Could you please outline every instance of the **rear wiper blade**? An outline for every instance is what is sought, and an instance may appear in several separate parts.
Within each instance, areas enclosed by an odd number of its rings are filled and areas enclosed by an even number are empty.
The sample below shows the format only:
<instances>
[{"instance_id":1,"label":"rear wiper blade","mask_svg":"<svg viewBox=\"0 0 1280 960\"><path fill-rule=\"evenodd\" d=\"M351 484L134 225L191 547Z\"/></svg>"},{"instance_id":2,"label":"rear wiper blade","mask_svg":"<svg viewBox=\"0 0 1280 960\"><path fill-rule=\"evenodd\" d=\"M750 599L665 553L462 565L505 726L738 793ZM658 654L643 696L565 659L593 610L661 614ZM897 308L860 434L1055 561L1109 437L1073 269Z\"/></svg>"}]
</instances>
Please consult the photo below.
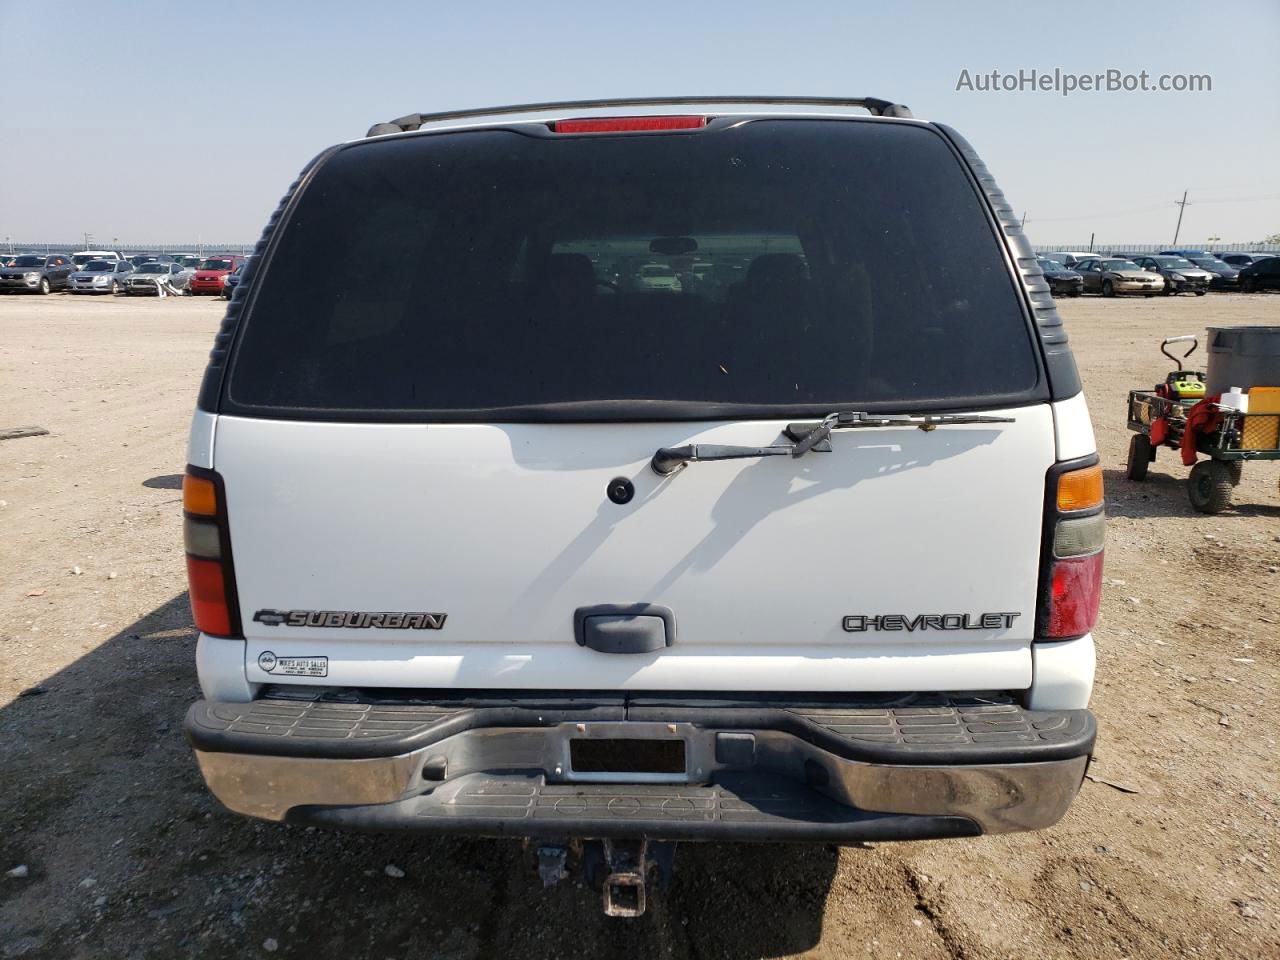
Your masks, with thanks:
<instances>
[{"instance_id":1,"label":"rear wiper blade","mask_svg":"<svg viewBox=\"0 0 1280 960\"><path fill-rule=\"evenodd\" d=\"M834 430L843 429L914 426L926 432L947 425L985 423L1015 423L1014 418L997 416L964 414L946 415L880 415L857 411L838 411L827 416L817 423L790 423L785 432L795 443L793 456L802 456L830 437Z\"/></svg>"}]
</instances>

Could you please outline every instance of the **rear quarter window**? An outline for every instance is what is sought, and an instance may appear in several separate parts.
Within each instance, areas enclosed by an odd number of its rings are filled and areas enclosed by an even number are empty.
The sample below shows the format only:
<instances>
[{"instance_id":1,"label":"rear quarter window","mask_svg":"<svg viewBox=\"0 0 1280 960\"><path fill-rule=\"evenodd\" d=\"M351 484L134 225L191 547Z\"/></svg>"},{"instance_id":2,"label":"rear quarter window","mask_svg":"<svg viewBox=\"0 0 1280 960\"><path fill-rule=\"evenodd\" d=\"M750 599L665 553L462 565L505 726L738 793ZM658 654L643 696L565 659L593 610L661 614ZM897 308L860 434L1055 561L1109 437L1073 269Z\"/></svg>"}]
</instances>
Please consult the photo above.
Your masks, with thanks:
<instances>
[{"instance_id":1,"label":"rear quarter window","mask_svg":"<svg viewBox=\"0 0 1280 960\"><path fill-rule=\"evenodd\" d=\"M557 136L502 129L371 140L344 147L319 167L295 200L261 268L234 349L221 409L250 415L441 420L634 419L788 415L851 407L909 409L971 408L1038 399L1043 384L1033 331L995 231L961 162L941 135L924 125L875 121L767 119L685 134Z\"/></svg>"}]
</instances>

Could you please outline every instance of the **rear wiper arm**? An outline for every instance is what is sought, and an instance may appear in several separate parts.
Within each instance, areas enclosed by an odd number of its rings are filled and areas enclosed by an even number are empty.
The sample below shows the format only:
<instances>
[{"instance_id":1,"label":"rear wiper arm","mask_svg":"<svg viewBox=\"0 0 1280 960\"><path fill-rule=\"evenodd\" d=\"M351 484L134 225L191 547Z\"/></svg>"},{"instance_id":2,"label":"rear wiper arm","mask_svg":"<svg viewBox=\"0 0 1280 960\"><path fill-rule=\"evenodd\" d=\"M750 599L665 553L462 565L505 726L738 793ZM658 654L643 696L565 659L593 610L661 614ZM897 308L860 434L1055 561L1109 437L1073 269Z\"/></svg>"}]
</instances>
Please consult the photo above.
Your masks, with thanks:
<instances>
[{"instance_id":1,"label":"rear wiper arm","mask_svg":"<svg viewBox=\"0 0 1280 960\"><path fill-rule=\"evenodd\" d=\"M663 447L656 451L651 461L651 468L660 476L667 476L694 462L716 461L781 456L800 457L812 451L830 452L829 440L833 430L859 428L912 426L928 432L944 425L982 423L1012 423L1015 418L980 415L878 415L855 411L841 411L829 415L816 424L793 423L784 432L794 443L758 447L712 444L688 444L676 447Z\"/></svg>"},{"instance_id":2,"label":"rear wiper arm","mask_svg":"<svg viewBox=\"0 0 1280 960\"><path fill-rule=\"evenodd\" d=\"M830 437L833 430L844 429L911 426L927 432L946 425L984 423L1015 423L1014 418L996 416L963 414L949 415L880 415L857 411L838 411L825 417L817 424L792 423L786 429L787 436L796 441L793 456L802 456Z\"/></svg>"},{"instance_id":3,"label":"rear wiper arm","mask_svg":"<svg viewBox=\"0 0 1280 960\"><path fill-rule=\"evenodd\" d=\"M794 455L795 445L786 444L758 447L712 444L687 444L682 446L659 448L651 460L652 469L661 476L670 475L690 463L698 462Z\"/></svg>"}]
</instances>

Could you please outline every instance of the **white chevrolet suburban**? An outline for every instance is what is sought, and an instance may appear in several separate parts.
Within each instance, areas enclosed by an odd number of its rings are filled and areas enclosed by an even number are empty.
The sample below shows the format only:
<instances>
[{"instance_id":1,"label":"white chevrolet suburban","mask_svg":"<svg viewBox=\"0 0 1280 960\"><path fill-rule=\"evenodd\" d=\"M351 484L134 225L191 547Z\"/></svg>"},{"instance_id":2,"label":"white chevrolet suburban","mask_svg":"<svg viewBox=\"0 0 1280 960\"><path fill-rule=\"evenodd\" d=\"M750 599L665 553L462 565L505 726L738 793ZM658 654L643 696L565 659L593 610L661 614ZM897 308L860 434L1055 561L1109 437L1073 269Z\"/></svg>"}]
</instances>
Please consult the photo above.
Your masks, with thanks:
<instances>
[{"instance_id":1,"label":"white chevrolet suburban","mask_svg":"<svg viewBox=\"0 0 1280 960\"><path fill-rule=\"evenodd\" d=\"M1096 734L1090 711L1104 527L1101 470L1074 360L1038 263L987 169L957 132L882 100L698 98L579 102L408 116L317 156L280 203L229 305L198 397L184 491L185 541L202 698L184 725L207 785L230 810L271 820L338 828L528 838L547 883L585 864L615 915L643 912L646 882L680 840L862 841L952 837L1043 828L1063 817L1084 776Z\"/></svg>"}]
</instances>

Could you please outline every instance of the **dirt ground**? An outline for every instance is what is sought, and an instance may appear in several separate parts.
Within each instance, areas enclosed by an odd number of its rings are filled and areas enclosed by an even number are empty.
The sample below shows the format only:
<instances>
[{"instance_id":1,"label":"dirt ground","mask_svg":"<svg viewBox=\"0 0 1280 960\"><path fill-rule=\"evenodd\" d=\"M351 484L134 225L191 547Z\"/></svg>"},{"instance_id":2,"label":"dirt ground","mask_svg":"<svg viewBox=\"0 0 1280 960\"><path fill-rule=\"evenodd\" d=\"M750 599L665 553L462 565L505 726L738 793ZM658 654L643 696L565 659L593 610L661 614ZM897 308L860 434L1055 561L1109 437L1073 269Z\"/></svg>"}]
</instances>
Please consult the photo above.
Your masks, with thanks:
<instances>
[{"instance_id":1,"label":"dirt ground","mask_svg":"<svg viewBox=\"0 0 1280 960\"><path fill-rule=\"evenodd\" d=\"M184 709L198 695L181 552L179 486L190 409L222 305L209 299L87 301L70 296L0 298L0 428L39 424L50 435L0 442L0 956L161 958L266 956L370 958L613 957L742 958L771 957L1280 957L1280 496L1280 463L1249 465L1232 510L1213 518L1192 513L1184 493L1185 468L1164 453L1142 486L1123 478L1125 390L1161 379L1168 365L1155 348L1162 335L1203 332L1208 324L1280 323L1280 296L1213 295L1203 298L1068 301L1062 304L1088 393L1107 475L1110 524L1095 700L1101 735L1092 775L1064 822L1043 833L851 848L683 845L671 889L638 921L606 920L592 891L571 884L543 892L515 843L348 835L253 822L222 811L206 791L179 731Z\"/></svg>"}]
</instances>

